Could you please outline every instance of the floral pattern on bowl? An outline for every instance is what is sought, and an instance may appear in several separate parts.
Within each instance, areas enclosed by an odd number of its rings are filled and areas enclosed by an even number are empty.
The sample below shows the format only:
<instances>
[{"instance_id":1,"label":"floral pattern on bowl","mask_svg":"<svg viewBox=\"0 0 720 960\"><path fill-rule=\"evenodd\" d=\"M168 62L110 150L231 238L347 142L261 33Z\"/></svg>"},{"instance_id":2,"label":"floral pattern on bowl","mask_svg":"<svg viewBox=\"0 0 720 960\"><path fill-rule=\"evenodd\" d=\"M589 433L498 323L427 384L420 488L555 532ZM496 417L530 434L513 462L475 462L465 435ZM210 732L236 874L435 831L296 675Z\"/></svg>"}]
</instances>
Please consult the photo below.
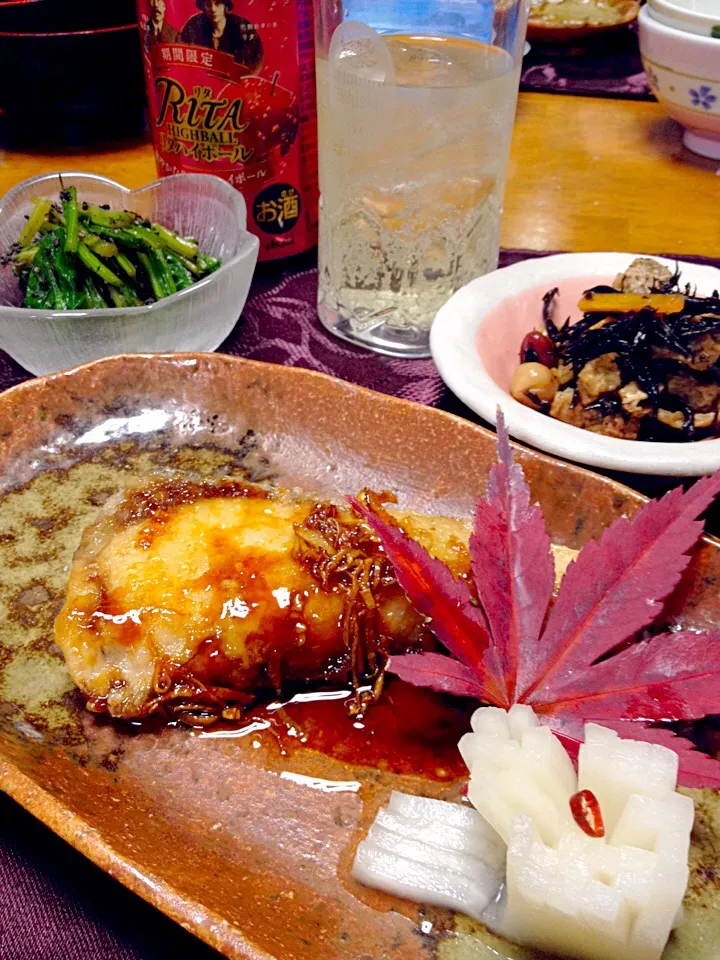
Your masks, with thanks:
<instances>
[{"instance_id":1,"label":"floral pattern on bowl","mask_svg":"<svg viewBox=\"0 0 720 960\"><path fill-rule=\"evenodd\" d=\"M712 87L705 85L700 85L698 89L691 88L689 92L692 106L697 107L699 106L706 110L711 110L713 104L718 100L717 96L713 94Z\"/></svg>"},{"instance_id":2,"label":"floral pattern on bowl","mask_svg":"<svg viewBox=\"0 0 720 960\"><path fill-rule=\"evenodd\" d=\"M643 58L646 74L650 88L657 98L662 102L679 106L689 110L720 115L720 83L716 84L706 83L700 80L696 76L686 75Z\"/></svg>"}]
</instances>

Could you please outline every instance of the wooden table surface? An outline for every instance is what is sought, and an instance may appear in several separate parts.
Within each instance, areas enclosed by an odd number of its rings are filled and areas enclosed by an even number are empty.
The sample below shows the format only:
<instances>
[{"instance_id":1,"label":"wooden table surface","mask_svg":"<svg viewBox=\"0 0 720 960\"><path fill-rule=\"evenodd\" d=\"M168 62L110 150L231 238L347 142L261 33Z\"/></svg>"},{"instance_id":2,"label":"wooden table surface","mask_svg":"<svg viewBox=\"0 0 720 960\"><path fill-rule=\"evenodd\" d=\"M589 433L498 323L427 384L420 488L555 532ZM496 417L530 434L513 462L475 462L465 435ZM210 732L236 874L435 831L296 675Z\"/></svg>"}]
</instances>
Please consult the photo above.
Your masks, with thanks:
<instances>
[{"instance_id":1,"label":"wooden table surface","mask_svg":"<svg viewBox=\"0 0 720 960\"><path fill-rule=\"evenodd\" d=\"M520 96L506 196L502 238L503 247L571 251L606 250L655 253L699 254L720 257L719 162L701 159L682 147L680 127L668 118L657 103L567 96L526 92ZM7 153L0 158L0 194L26 177L60 168L100 172L133 188L144 184L156 177L151 144L142 141L85 152L47 153Z\"/></svg>"}]
</instances>

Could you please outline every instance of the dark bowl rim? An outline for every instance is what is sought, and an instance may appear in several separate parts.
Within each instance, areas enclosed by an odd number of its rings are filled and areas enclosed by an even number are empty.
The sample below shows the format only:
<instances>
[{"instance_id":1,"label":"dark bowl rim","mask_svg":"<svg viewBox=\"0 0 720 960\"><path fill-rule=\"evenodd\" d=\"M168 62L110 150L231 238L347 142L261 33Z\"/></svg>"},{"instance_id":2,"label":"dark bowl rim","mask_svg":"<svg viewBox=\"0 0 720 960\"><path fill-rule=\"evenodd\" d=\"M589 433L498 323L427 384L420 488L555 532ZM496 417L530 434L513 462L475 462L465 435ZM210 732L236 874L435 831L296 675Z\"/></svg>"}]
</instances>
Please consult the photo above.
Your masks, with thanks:
<instances>
[{"instance_id":1,"label":"dark bowl rim","mask_svg":"<svg viewBox=\"0 0 720 960\"><path fill-rule=\"evenodd\" d=\"M76 37L91 36L124 31L132 29L137 30L140 25L136 22L128 24L85 30L74 31L44 32L16 31L0 31L0 38L40 38L63 37ZM13 3L24 3L33 2L33 0L12 0Z\"/></svg>"}]
</instances>

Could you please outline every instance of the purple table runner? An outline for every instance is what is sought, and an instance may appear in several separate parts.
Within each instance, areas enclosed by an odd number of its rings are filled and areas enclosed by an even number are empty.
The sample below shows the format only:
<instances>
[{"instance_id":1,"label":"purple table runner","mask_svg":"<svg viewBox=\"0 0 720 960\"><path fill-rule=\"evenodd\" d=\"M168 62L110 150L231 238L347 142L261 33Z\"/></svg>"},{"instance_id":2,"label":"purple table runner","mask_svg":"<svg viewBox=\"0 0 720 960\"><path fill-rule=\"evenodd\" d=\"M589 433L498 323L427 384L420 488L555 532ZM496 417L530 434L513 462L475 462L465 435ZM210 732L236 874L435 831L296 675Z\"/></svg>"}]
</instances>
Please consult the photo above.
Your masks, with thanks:
<instances>
[{"instance_id":1,"label":"purple table runner","mask_svg":"<svg viewBox=\"0 0 720 960\"><path fill-rule=\"evenodd\" d=\"M254 293L249 299L239 326L220 348L221 352L252 359L308 368L344 379L385 393L435 406L445 389L432 360L409 360L380 357L344 342L326 332L319 322L315 306L317 290L317 269L311 268L285 277L267 291Z\"/></svg>"},{"instance_id":2,"label":"purple table runner","mask_svg":"<svg viewBox=\"0 0 720 960\"><path fill-rule=\"evenodd\" d=\"M523 63L520 87L521 91L550 92L590 96L648 100L655 99L650 91L640 58L636 23L571 43L553 44L531 41L531 48Z\"/></svg>"},{"instance_id":3,"label":"purple table runner","mask_svg":"<svg viewBox=\"0 0 720 960\"><path fill-rule=\"evenodd\" d=\"M317 271L311 258L307 256L293 271L258 274L242 316L232 333L220 347L219 352L257 360L313 369L387 394L447 409L457 406L440 378L432 360L405 360L381 356L351 345L326 333L316 315ZM32 377L0 349L0 392ZM503 267L524 259L542 257L550 253L525 250L503 250L500 255L499 267ZM720 266L720 261L709 258L685 256L686 260Z\"/></svg>"},{"instance_id":4,"label":"purple table runner","mask_svg":"<svg viewBox=\"0 0 720 960\"><path fill-rule=\"evenodd\" d=\"M440 405L447 393L432 360L407 360L384 357L353 346L326 333L316 314L317 273L313 258L305 257L294 271L259 274L256 278L241 318L233 332L221 346L218 352L264 361L309 368L338 377L381 392L430 405ZM0 392L32 377L0 349ZM539 252L515 250L501 252L500 267L522 259L545 255Z\"/></svg>"}]
</instances>

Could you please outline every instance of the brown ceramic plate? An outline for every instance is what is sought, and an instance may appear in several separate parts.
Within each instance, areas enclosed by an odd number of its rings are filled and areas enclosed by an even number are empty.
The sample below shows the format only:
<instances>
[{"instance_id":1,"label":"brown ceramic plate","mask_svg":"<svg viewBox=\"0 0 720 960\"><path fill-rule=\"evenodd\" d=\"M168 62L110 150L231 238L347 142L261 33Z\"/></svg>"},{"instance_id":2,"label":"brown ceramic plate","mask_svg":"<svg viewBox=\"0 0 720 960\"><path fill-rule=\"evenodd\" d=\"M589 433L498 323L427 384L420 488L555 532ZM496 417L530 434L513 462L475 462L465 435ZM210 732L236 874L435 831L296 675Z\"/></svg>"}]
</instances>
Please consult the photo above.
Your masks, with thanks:
<instances>
[{"instance_id":1,"label":"brown ceramic plate","mask_svg":"<svg viewBox=\"0 0 720 960\"><path fill-rule=\"evenodd\" d=\"M527 34L529 40L555 42L573 41L596 33L613 29L631 22L637 18L640 5L639 0L558 0L541 0L531 5Z\"/></svg>"},{"instance_id":2,"label":"brown ceramic plate","mask_svg":"<svg viewBox=\"0 0 720 960\"><path fill-rule=\"evenodd\" d=\"M21 385L0 396L0 558L3 572L0 595L0 787L45 823L115 877L229 957L257 960L383 960L527 958L532 954L495 938L465 919L374 893L348 877L355 846L392 787L442 797L457 797L462 771L454 744L468 714L437 697L392 684L385 705L360 729L351 724L341 700L289 705L275 716L259 710L242 728L199 735L183 729L143 730L104 724L83 710L52 640L52 622L63 595L66 570L83 527L127 476L160 471L243 473L327 495L368 486L397 490L403 502L422 510L467 516L484 486L496 450L492 434L466 421L303 370L260 364L215 354L114 358ZM634 512L642 498L611 481L528 450L517 451L555 542L578 548L620 514ZM665 957L709 960L720 937L720 903L713 887L719 858L715 795L704 793L699 803L686 922ZM720 551L707 540L666 617L670 623L705 629L717 623Z\"/></svg>"}]
</instances>

